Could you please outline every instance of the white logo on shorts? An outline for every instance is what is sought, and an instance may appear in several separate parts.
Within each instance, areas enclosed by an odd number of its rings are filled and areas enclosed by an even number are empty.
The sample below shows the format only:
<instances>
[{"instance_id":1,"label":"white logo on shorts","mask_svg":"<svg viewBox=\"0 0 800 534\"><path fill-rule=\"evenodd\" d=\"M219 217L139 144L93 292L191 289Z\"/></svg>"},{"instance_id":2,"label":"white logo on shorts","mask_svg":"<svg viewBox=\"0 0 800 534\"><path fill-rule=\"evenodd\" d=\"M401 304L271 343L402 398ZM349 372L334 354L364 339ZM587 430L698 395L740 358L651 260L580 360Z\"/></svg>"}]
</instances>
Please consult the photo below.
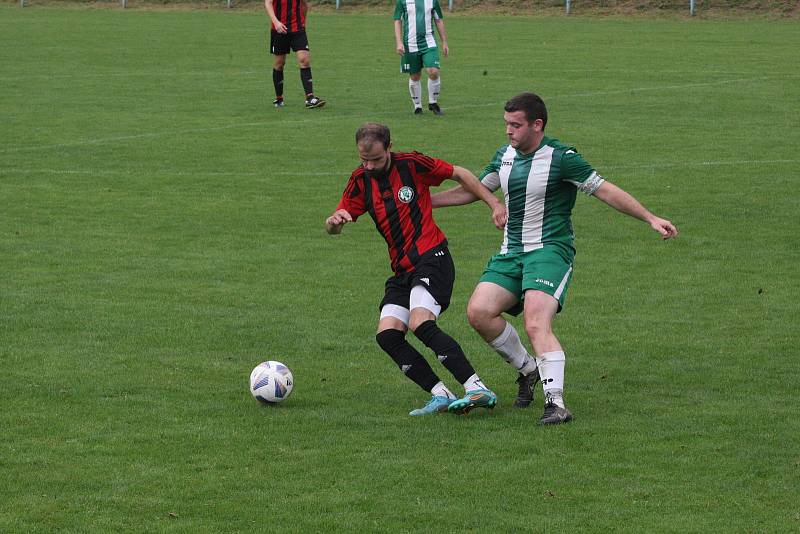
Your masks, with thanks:
<instances>
[{"instance_id":1,"label":"white logo on shorts","mask_svg":"<svg viewBox=\"0 0 800 534\"><path fill-rule=\"evenodd\" d=\"M427 278L420 278L420 281L424 283L424 284L429 286L430 285L430 281L429 278L425 277Z\"/></svg>"},{"instance_id":2,"label":"white logo on shorts","mask_svg":"<svg viewBox=\"0 0 800 534\"><path fill-rule=\"evenodd\" d=\"M553 287L555 287L553 283L548 280L540 279L542 278L537 278L535 282L540 283L548 286L552 288Z\"/></svg>"}]
</instances>

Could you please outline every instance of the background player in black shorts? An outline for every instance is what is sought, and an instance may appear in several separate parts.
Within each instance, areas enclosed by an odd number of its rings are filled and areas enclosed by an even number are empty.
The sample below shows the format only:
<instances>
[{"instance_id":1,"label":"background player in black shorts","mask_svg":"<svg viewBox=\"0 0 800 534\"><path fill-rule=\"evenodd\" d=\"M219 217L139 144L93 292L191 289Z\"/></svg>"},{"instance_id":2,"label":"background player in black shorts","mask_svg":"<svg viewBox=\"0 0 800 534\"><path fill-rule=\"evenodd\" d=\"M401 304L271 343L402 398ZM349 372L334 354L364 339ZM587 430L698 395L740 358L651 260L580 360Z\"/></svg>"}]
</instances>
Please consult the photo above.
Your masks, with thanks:
<instances>
[{"instance_id":1,"label":"background player in black shorts","mask_svg":"<svg viewBox=\"0 0 800 534\"><path fill-rule=\"evenodd\" d=\"M313 90L309 48L305 27L305 19L308 9L306 0L265 0L265 8L271 20L270 52L274 55L273 76L276 98L272 104L276 107L284 107L283 92L284 69L286 57L290 50L294 50L299 64L301 81L305 94L305 108L318 108L324 106L326 102L314 95Z\"/></svg>"}]
</instances>

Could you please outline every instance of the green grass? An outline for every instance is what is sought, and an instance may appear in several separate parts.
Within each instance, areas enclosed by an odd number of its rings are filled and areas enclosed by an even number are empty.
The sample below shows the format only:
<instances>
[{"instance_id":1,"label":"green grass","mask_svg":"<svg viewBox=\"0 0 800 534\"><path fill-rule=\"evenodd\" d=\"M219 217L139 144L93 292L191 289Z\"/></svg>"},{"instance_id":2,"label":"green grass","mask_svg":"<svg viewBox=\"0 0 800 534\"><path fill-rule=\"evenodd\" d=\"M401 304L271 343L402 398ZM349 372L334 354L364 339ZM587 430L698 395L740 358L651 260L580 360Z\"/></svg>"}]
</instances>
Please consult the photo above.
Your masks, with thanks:
<instances>
[{"instance_id":1,"label":"green grass","mask_svg":"<svg viewBox=\"0 0 800 534\"><path fill-rule=\"evenodd\" d=\"M447 20L452 56L443 62L442 118L412 116L386 15L327 13L310 17L315 87L330 103L323 110L303 110L299 80L290 57L286 109L273 110L264 14L251 12L90 10L0 6L0 404L0 532L322 531L783 532L800 530L800 424L798 420L798 169L799 33L793 21L612 20L451 15ZM679 226L682 236L664 244L645 226L592 199L580 198L575 213L578 252L575 278L556 330L568 353L567 400L577 420L560 428L535 428L540 409L513 411L514 374L468 327L462 311L486 260L500 243L484 206L474 205L436 213L450 240L459 275L451 309L442 319L502 401L494 413L412 420L406 412L426 400L378 348L372 336L389 259L369 219L333 238L324 234L322 221L333 209L357 158L352 137L357 125L371 119L390 124L397 150L418 149L478 171L503 141L502 103L521 90L539 91L550 107L549 134L574 144L599 171ZM250 369L267 358L286 362L297 381L293 397L274 409L257 404L246 390Z\"/></svg>"}]
</instances>

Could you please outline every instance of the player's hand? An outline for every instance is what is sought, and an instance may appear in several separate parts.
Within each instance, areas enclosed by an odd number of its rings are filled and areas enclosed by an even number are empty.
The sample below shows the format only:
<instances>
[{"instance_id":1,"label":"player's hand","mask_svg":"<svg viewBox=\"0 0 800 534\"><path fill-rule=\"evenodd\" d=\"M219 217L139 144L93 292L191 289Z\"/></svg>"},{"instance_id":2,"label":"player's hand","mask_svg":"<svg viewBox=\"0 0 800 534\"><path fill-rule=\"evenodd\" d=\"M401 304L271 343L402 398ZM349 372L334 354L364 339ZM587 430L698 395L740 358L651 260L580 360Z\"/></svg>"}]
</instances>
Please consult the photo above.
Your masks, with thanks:
<instances>
[{"instance_id":1,"label":"player's hand","mask_svg":"<svg viewBox=\"0 0 800 534\"><path fill-rule=\"evenodd\" d=\"M278 22L274 24L276 32L277 32L281 34L285 34L289 31L286 25L279 21Z\"/></svg>"},{"instance_id":2,"label":"player's hand","mask_svg":"<svg viewBox=\"0 0 800 534\"><path fill-rule=\"evenodd\" d=\"M397 44L396 47L396 53L401 56L405 54L405 49L403 44Z\"/></svg>"},{"instance_id":3,"label":"player's hand","mask_svg":"<svg viewBox=\"0 0 800 534\"><path fill-rule=\"evenodd\" d=\"M652 228L656 231L661 235L662 240L665 240L674 237L678 236L678 231L671 221L657 217L652 221L650 223Z\"/></svg>"},{"instance_id":4,"label":"player's hand","mask_svg":"<svg viewBox=\"0 0 800 534\"><path fill-rule=\"evenodd\" d=\"M498 201L492 207L492 219L495 226L499 229L504 229L507 222L507 212L506 208L504 204Z\"/></svg>"},{"instance_id":5,"label":"player's hand","mask_svg":"<svg viewBox=\"0 0 800 534\"><path fill-rule=\"evenodd\" d=\"M342 227L344 224L353 221L352 216L345 210L340 209L336 211L329 217L325 220L326 229L329 234L336 234L341 233Z\"/></svg>"},{"instance_id":6,"label":"player's hand","mask_svg":"<svg viewBox=\"0 0 800 534\"><path fill-rule=\"evenodd\" d=\"M449 47L447 43L443 41L442 46L442 50L444 57L448 57L449 55Z\"/></svg>"}]
</instances>

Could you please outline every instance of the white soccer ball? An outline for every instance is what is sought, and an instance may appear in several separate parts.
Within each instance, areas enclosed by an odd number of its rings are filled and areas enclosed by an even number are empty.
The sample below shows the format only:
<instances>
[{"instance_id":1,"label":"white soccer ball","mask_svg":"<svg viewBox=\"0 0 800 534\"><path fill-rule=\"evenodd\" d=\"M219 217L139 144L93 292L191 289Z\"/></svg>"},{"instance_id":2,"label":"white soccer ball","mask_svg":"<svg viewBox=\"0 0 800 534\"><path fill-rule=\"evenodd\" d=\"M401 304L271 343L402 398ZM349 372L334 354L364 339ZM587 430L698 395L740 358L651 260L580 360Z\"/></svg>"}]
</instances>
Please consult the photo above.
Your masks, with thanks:
<instances>
[{"instance_id":1,"label":"white soccer ball","mask_svg":"<svg viewBox=\"0 0 800 534\"><path fill-rule=\"evenodd\" d=\"M293 377L292 373L287 366L280 362L276 361L265 361L256 366L251 373L250 378L250 390L252 395L261 402L268 404L276 404L286 399L291 393L293 389Z\"/></svg>"}]
</instances>

